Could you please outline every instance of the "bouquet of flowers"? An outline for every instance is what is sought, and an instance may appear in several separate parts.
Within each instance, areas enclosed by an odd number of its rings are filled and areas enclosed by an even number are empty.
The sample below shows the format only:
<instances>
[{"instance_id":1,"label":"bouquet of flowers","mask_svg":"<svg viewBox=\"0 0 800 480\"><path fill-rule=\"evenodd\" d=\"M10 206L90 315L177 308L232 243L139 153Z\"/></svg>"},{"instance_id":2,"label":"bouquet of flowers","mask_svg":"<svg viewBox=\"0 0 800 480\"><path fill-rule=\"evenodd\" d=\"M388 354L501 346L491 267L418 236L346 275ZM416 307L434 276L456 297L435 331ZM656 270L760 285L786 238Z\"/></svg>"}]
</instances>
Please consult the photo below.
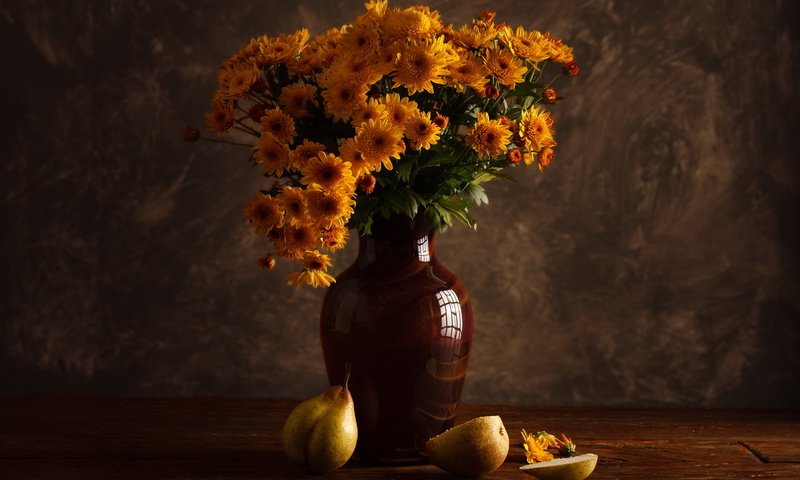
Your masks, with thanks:
<instances>
[{"instance_id":1,"label":"bouquet of flowers","mask_svg":"<svg viewBox=\"0 0 800 480\"><path fill-rule=\"evenodd\" d=\"M401 214L412 218L421 212L430 227L441 231L456 221L475 227L468 208L488 201L482 183L498 177L507 177L506 168L522 164L544 168L554 159L554 120L542 104L553 104L561 98L550 84L562 71L571 77L579 73L571 48L552 35L494 22L495 13L486 11L458 29L441 21L439 13L424 6L391 9L385 0L369 0L365 12L348 25L332 29L310 41L306 28L289 35L256 37L220 65L217 88L205 122L218 137L202 135L198 129L188 126L183 135L187 141L202 139L248 146L251 150L250 159L272 181L246 203L243 216L257 234L265 236L273 248L258 261L267 270L274 268L276 257L298 261L302 270L289 275L289 284L327 286L335 279L326 272L332 262L324 251L335 251L345 244L350 229L369 236L374 217ZM548 63L561 66L546 82L542 79Z\"/></svg>"}]
</instances>

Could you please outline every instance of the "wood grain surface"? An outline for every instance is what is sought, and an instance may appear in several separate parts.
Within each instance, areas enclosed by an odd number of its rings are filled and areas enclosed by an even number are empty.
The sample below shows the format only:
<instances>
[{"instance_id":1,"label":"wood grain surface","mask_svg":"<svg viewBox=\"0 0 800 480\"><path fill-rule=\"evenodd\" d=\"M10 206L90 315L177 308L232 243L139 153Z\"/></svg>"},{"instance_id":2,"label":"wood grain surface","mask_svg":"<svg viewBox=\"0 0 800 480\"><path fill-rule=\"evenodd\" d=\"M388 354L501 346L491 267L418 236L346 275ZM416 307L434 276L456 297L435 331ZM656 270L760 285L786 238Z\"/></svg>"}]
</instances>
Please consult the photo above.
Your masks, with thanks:
<instances>
[{"instance_id":1,"label":"wood grain surface","mask_svg":"<svg viewBox=\"0 0 800 480\"><path fill-rule=\"evenodd\" d=\"M463 399L477 403L631 406L788 406L800 404L800 152L798 3L779 0L495 0L401 1L392 5L426 4L439 10L446 23L464 24L480 9L495 8L498 21L550 32L573 46L583 73L575 79L560 78L555 85L565 99L553 107L559 154L548 170L515 168L516 181L489 184L490 204L473 210L479 229L455 228L439 237L438 256L470 289L477 329ZM180 141L185 123L200 125L213 93L218 64L256 35L288 33L306 25L314 35L350 21L361 11L364 0L186 2L182 0L4 0L0 6L0 49L4 63L0 86L5 114L0 117L0 220L0 393L62 392L122 395L308 398L326 383L318 332L322 291L287 287L288 262L265 274L255 264L267 247L242 223L241 205L266 182L246 161L247 150ZM355 242L333 260L335 273L353 261Z\"/></svg>"},{"instance_id":2,"label":"wood grain surface","mask_svg":"<svg viewBox=\"0 0 800 480\"><path fill-rule=\"evenodd\" d=\"M0 475L4 479L114 479L118 478L251 479L267 478L396 479L456 478L430 465L403 467L362 466L353 460L341 469L324 475L307 475L284 456L280 434L285 418L298 402L209 398L128 399L104 397L0 396ZM468 404L461 407L457 423L482 415L501 415L513 442L507 460L500 469L482 478L491 479L517 479L532 478L518 471L525 460L518 433L522 428L570 434L582 453L599 454L599 462L590 479L691 479L800 478L800 410L551 408Z\"/></svg>"}]
</instances>

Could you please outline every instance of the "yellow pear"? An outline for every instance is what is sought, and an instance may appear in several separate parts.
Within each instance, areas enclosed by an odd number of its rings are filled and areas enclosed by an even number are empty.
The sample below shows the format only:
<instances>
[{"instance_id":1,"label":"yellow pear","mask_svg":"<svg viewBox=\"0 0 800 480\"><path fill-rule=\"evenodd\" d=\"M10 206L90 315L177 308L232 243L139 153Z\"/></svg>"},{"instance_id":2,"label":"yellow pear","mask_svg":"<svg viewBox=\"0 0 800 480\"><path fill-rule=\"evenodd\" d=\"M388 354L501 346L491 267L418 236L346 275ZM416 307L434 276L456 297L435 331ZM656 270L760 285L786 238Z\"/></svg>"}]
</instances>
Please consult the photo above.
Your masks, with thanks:
<instances>
[{"instance_id":1,"label":"yellow pear","mask_svg":"<svg viewBox=\"0 0 800 480\"><path fill-rule=\"evenodd\" d=\"M347 462L355 450L358 435L353 400L347 386L351 369L348 364L343 385L331 387L319 395L303 402L294 409L286 420L283 431L283 442L285 451L290 460L305 467L311 472L322 473L339 468Z\"/></svg>"},{"instance_id":2,"label":"yellow pear","mask_svg":"<svg viewBox=\"0 0 800 480\"><path fill-rule=\"evenodd\" d=\"M579 456L564 458L558 458L551 460L527 465L520 467L520 470L541 480L583 480L589 476L593 471L597 463L598 457L594 454L584 454Z\"/></svg>"},{"instance_id":3,"label":"yellow pear","mask_svg":"<svg viewBox=\"0 0 800 480\"><path fill-rule=\"evenodd\" d=\"M429 440L426 444L426 450L431 463L442 469L452 473L470 476L479 476L493 471L502 465L506 458L509 448L509 438L500 416L486 416L476 418L455 427Z\"/></svg>"}]
</instances>

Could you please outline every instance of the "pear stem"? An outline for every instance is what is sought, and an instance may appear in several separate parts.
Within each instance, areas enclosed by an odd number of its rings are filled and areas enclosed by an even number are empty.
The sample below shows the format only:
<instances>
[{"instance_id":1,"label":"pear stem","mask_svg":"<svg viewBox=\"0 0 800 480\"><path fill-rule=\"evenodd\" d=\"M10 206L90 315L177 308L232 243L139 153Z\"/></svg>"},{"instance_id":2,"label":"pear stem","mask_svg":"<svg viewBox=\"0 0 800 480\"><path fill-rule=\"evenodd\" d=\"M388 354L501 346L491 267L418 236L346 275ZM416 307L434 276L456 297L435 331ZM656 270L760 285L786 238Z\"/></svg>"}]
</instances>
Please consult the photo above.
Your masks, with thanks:
<instances>
[{"instance_id":1,"label":"pear stem","mask_svg":"<svg viewBox=\"0 0 800 480\"><path fill-rule=\"evenodd\" d=\"M350 362L346 362L345 367L346 369L343 383L342 388L345 392L348 388L348 384L351 372L351 364Z\"/></svg>"}]
</instances>

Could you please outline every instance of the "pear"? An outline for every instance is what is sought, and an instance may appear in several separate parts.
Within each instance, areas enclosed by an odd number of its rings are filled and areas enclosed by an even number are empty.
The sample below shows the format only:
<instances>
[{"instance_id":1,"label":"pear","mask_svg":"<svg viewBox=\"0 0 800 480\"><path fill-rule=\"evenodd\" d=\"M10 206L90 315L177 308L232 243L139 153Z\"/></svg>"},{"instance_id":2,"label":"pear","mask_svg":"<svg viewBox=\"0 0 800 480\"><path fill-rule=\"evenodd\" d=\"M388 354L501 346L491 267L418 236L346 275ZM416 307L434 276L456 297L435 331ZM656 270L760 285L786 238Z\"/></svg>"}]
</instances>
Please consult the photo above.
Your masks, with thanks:
<instances>
[{"instance_id":1,"label":"pear","mask_svg":"<svg viewBox=\"0 0 800 480\"><path fill-rule=\"evenodd\" d=\"M584 454L579 456L564 458L560 458L533 464L522 466L520 470L541 480L583 480L589 476L593 471L597 463L598 456L594 454Z\"/></svg>"},{"instance_id":2,"label":"pear","mask_svg":"<svg viewBox=\"0 0 800 480\"><path fill-rule=\"evenodd\" d=\"M502 465L506 458L509 448L509 438L500 416L486 416L476 418L455 427L429 440L426 444L426 450L431 463L442 469L452 473L470 476L479 476L493 471Z\"/></svg>"},{"instance_id":3,"label":"pear","mask_svg":"<svg viewBox=\"0 0 800 480\"><path fill-rule=\"evenodd\" d=\"M283 429L283 442L285 451L290 460L314 473L322 473L336 469L345 464L352 455L355 449L358 435L353 400L348 388L350 367L348 363L343 385L331 387L324 392L299 404L291 413L287 419Z\"/></svg>"}]
</instances>

